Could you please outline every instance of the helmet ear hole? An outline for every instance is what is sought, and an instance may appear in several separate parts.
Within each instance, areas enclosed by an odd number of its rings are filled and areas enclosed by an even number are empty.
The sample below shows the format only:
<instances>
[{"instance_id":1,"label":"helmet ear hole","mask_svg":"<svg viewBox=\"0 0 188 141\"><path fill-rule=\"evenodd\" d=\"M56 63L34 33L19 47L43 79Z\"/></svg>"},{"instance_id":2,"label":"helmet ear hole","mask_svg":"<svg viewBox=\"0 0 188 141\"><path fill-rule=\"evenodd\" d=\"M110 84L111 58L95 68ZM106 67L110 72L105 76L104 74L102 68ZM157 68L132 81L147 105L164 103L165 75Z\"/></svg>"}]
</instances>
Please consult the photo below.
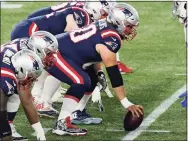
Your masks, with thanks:
<instances>
[{"instance_id":1,"label":"helmet ear hole","mask_svg":"<svg viewBox=\"0 0 188 141\"><path fill-rule=\"evenodd\" d=\"M21 66L20 70L23 74L23 68Z\"/></svg>"},{"instance_id":2,"label":"helmet ear hole","mask_svg":"<svg viewBox=\"0 0 188 141\"><path fill-rule=\"evenodd\" d=\"M187 9L187 3L185 3L184 8Z\"/></svg>"},{"instance_id":3,"label":"helmet ear hole","mask_svg":"<svg viewBox=\"0 0 188 141\"><path fill-rule=\"evenodd\" d=\"M37 51L38 53L42 53L41 52L38 48Z\"/></svg>"},{"instance_id":4,"label":"helmet ear hole","mask_svg":"<svg viewBox=\"0 0 188 141\"><path fill-rule=\"evenodd\" d=\"M121 25L120 24L117 20L116 23L117 25Z\"/></svg>"}]
</instances>

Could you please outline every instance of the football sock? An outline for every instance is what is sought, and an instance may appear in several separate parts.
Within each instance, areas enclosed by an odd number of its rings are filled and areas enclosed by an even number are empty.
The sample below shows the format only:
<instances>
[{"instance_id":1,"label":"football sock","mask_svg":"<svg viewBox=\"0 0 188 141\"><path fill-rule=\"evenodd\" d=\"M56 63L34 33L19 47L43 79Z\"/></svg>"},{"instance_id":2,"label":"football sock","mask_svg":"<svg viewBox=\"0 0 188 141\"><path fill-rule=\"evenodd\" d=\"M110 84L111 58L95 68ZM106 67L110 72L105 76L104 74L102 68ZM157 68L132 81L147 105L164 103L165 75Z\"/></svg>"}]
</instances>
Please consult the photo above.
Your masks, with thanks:
<instances>
[{"instance_id":1,"label":"football sock","mask_svg":"<svg viewBox=\"0 0 188 141\"><path fill-rule=\"evenodd\" d=\"M80 101L79 102L75 109L76 110L84 111L82 110L85 108L88 101L91 96L92 93L88 93L84 94L84 95Z\"/></svg>"},{"instance_id":2,"label":"football sock","mask_svg":"<svg viewBox=\"0 0 188 141\"><path fill-rule=\"evenodd\" d=\"M48 72L44 70L43 70L41 75L38 77L36 82L35 82L31 92L33 96L40 96L42 92L45 80L48 75Z\"/></svg>"},{"instance_id":3,"label":"football sock","mask_svg":"<svg viewBox=\"0 0 188 141\"><path fill-rule=\"evenodd\" d=\"M18 95L17 94L13 94L12 96L8 98L7 106L8 120L10 123L13 122L14 119L18 110L20 104L20 100Z\"/></svg>"},{"instance_id":4,"label":"football sock","mask_svg":"<svg viewBox=\"0 0 188 141\"><path fill-rule=\"evenodd\" d=\"M51 75L47 76L47 77L45 81L43 90L41 94L41 99L40 97L39 103L46 102L51 102L51 99L52 97L59 87L61 83L61 81L60 81Z\"/></svg>"},{"instance_id":5,"label":"football sock","mask_svg":"<svg viewBox=\"0 0 188 141\"><path fill-rule=\"evenodd\" d=\"M63 99L63 102L61 110L59 115L58 120L64 119L69 116L71 116L72 111L73 112L77 105L79 101L80 100L75 97L70 95L68 95L66 94Z\"/></svg>"}]
</instances>

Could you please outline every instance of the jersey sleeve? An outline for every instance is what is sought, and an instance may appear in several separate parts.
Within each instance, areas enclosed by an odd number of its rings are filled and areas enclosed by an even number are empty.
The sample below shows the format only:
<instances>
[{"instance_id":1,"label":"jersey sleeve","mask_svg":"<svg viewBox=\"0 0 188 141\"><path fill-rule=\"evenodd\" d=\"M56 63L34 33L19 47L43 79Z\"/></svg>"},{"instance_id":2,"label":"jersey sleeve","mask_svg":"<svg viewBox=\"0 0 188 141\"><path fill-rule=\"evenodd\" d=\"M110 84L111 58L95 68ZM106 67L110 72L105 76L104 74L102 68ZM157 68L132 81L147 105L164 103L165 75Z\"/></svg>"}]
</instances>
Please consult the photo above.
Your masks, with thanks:
<instances>
[{"instance_id":1,"label":"jersey sleeve","mask_svg":"<svg viewBox=\"0 0 188 141\"><path fill-rule=\"evenodd\" d=\"M121 39L120 37L116 32L108 30L109 31L105 31L101 33L102 39L103 39L103 43L106 47L107 45L107 48L111 51L115 53L117 53L121 46Z\"/></svg>"},{"instance_id":2,"label":"jersey sleeve","mask_svg":"<svg viewBox=\"0 0 188 141\"><path fill-rule=\"evenodd\" d=\"M15 80L11 78L6 76L3 76L1 79L1 83L0 87L5 95L10 96L14 94L17 94L17 86L15 81L13 81Z\"/></svg>"},{"instance_id":3,"label":"jersey sleeve","mask_svg":"<svg viewBox=\"0 0 188 141\"><path fill-rule=\"evenodd\" d=\"M42 8L30 14L27 18L28 19L35 17L49 14L53 12L54 11L50 8L52 7L45 7L47 8Z\"/></svg>"},{"instance_id":4,"label":"jersey sleeve","mask_svg":"<svg viewBox=\"0 0 188 141\"><path fill-rule=\"evenodd\" d=\"M90 20L89 14L84 10L80 7L72 7L73 13L74 18L79 28L81 28L90 24L91 21Z\"/></svg>"},{"instance_id":5,"label":"jersey sleeve","mask_svg":"<svg viewBox=\"0 0 188 141\"><path fill-rule=\"evenodd\" d=\"M17 93L16 84L17 79L16 78L14 71L14 68L13 67L10 59L15 52L13 50L9 49L4 49L0 54L0 58L1 62L0 67L1 80L0 78L1 83L0 86L2 90L7 96L11 96L13 94Z\"/></svg>"}]
</instances>

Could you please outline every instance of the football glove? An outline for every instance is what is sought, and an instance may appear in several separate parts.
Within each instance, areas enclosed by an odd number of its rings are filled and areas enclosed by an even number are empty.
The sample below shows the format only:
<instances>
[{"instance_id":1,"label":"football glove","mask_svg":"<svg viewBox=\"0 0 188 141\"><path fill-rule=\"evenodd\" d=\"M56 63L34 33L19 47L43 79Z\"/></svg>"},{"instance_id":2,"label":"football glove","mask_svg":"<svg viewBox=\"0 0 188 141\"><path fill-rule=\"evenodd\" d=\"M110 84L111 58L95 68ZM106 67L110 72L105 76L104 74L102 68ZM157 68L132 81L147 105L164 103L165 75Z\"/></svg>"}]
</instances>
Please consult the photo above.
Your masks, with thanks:
<instances>
[{"instance_id":1,"label":"football glove","mask_svg":"<svg viewBox=\"0 0 188 141\"><path fill-rule=\"evenodd\" d=\"M183 98L184 96L184 98L181 102L182 107L187 108L187 91L185 92L179 96L179 98Z\"/></svg>"},{"instance_id":2,"label":"football glove","mask_svg":"<svg viewBox=\"0 0 188 141\"><path fill-rule=\"evenodd\" d=\"M98 71L97 73L98 81L102 87L101 88L100 90L101 92L105 90L107 86L107 83L105 75L102 71Z\"/></svg>"}]
</instances>

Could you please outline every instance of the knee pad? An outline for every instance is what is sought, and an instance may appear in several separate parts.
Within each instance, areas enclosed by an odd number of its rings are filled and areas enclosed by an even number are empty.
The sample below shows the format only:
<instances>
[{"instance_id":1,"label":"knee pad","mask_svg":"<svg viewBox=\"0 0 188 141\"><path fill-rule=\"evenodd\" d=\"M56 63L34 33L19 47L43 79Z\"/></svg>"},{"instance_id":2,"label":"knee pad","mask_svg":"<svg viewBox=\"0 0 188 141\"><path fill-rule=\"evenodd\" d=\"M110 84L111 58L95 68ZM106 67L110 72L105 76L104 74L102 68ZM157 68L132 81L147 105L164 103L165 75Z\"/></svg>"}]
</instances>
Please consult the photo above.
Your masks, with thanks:
<instances>
[{"instance_id":1,"label":"knee pad","mask_svg":"<svg viewBox=\"0 0 188 141\"><path fill-rule=\"evenodd\" d=\"M7 137L5 136L10 136L11 134L11 130L10 126L8 122L7 116L7 112L5 111L0 111L0 126L1 124L0 131L0 138Z\"/></svg>"},{"instance_id":2,"label":"knee pad","mask_svg":"<svg viewBox=\"0 0 188 141\"><path fill-rule=\"evenodd\" d=\"M83 96L87 89L85 86L86 85L78 84L72 84L70 88L67 90L66 94L69 95L73 96L80 100Z\"/></svg>"},{"instance_id":3,"label":"knee pad","mask_svg":"<svg viewBox=\"0 0 188 141\"><path fill-rule=\"evenodd\" d=\"M10 112L17 112L20 104L20 99L18 95L16 94L14 94L10 97L9 98L7 104L7 111Z\"/></svg>"}]
</instances>

